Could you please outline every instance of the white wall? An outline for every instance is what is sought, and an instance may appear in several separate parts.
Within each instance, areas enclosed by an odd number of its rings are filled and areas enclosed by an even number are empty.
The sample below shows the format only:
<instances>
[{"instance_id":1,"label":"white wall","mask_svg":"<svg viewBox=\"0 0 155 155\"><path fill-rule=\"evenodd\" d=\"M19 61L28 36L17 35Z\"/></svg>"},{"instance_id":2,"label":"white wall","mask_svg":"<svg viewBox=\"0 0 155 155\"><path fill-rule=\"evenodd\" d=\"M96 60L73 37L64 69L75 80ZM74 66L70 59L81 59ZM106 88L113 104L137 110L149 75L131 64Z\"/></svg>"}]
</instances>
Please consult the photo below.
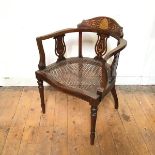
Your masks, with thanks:
<instances>
[{"instance_id":1,"label":"white wall","mask_svg":"<svg viewBox=\"0 0 155 155\"><path fill-rule=\"evenodd\" d=\"M4 1L0 0L0 85L36 85L36 82L34 72L37 68L39 56L35 40L36 37L57 30L70 27L75 27L81 20L97 16L108 16L113 18L124 27L124 37L128 42L128 47L121 53L118 70L117 84L155 84L155 12L154 8L155 4L154 0L115 0L109 0L105 1L101 0L90 1L78 0L79 1L67 0L64 1L60 0L53 1L49 0L27 0L23 1L19 0L6 0ZM44 44L48 47L52 47L47 52L47 62L53 61L55 60L54 53L52 50L53 44L51 39ZM68 55L72 55L69 52Z\"/></svg>"}]
</instances>

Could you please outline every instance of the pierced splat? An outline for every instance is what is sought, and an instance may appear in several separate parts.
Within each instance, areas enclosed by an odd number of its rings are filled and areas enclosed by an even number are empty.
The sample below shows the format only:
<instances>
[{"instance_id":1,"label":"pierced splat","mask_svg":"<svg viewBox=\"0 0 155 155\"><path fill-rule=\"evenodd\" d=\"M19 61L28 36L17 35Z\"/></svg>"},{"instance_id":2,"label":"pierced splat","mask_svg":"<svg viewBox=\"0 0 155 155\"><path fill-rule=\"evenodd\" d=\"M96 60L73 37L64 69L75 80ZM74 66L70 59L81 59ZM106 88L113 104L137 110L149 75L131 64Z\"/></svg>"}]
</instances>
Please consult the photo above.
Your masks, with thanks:
<instances>
[{"instance_id":1,"label":"pierced splat","mask_svg":"<svg viewBox=\"0 0 155 155\"><path fill-rule=\"evenodd\" d=\"M55 41L55 53L58 57L57 61L60 61L65 59L64 55L66 51L66 46L64 40L64 36L66 35L60 35L62 36L58 36L54 37Z\"/></svg>"},{"instance_id":2,"label":"pierced splat","mask_svg":"<svg viewBox=\"0 0 155 155\"><path fill-rule=\"evenodd\" d=\"M96 59L102 59L102 57L107 51L107 42L108 36L104 34L96 34L98 35L98 39L95 46L95 51L97 55L95 58Z\"/></svg>"}]
</instances>

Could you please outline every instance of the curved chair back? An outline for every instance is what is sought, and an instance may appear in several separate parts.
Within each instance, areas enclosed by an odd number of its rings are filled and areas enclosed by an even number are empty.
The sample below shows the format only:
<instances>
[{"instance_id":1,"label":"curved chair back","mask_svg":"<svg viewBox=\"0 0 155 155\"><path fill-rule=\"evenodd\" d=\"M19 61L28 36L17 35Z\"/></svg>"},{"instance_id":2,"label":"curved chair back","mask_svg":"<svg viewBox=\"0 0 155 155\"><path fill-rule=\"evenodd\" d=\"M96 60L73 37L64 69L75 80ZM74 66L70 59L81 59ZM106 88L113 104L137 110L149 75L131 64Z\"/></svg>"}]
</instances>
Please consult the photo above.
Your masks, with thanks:
<instances>
[{"instance_id":1,"label":"curved chair back","mask_svg":"<svg viewBox=\"0 0 155 155\"><path fill-rule=\"evenodd\" d=\"M97 17L81 21L83 22L79 24L78 23L78 28L91 28L103 30L109 32L113 35L117 37L118 38L122 38L123 36L123 28L113 19L109 17L101 16L103 17Z\"/></svg>"}]
</instances>

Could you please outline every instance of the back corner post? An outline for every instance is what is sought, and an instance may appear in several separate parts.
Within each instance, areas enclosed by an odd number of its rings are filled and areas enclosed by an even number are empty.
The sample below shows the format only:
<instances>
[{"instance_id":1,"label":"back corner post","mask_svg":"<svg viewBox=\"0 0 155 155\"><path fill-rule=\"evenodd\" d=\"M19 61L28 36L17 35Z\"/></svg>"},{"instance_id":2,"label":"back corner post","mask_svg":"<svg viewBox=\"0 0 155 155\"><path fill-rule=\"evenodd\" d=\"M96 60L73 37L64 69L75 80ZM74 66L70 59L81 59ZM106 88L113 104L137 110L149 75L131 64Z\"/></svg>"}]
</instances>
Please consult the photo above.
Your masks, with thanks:
<instances>
[{"instance_id":1,"label":"back corner post","mask_svg":"<svg viewBox=\"0 0 155 155\"><path fill-rule=\"evenodd\" d=\"M82 58L83 57L82 52L82 31L79 31L79 58Z\"/></svg>"}]
</instances>

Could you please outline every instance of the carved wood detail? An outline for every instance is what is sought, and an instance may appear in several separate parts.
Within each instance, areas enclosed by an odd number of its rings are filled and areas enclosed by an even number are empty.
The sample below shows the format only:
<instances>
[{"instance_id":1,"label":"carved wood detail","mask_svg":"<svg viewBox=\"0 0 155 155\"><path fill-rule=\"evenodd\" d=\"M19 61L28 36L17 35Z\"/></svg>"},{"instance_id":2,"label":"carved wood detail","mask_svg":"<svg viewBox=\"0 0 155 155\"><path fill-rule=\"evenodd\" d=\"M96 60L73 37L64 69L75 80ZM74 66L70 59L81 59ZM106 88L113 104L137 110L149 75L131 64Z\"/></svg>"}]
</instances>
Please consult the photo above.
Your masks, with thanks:
<instances>
[{"instance_id":1,"label":"carved wood detail","mask_svg":"<svg viewBox=\"0 0 155 155\"><path fill-rule=\"evenodd\" d=\"M95 18L90 19L86 20L83 20L82 23L78 24L78 27L81 28L89 28L87 27L92 28L99 29L109 31L118 36L121 37L123 36L123 29L114 19L107 17L97 17Z\"/></svg>"},{"instance_id":2,"label":"carved wood detail","mask_svg":"<svg viewBox=\"0 0 155 155\"><path fill-rule=\"evenodd\" d=\"M62 36L58 36L54 37L55 41L55 53L58 57L57 61L60 61L65 59L64 55L66 51L66 46L64 40L64 36L66 35L60 35Z\"/></svg>"},{"instance_id":3,"label":"carved wood detail","mask_svg":"<svg viewBox=\"0 0 155 155\"><path fill-rule=\"evenodd\" d=\"M90 144L93 145L94 145L95 133L96 124L97 114L98 107L93 105L92 107L91 105L91 127L90 140Z\"/></svg>"},{"instance_id":4,"label":"carved wood detail","mask_svg":"<svg viewBox=\"0 0 155 155\"><path fill-rule=\"evenodd\" d=\"M107 42L108 36L104 34L96 34L98 35L98 39L95 46L95 51L97 55L95 58L96 59L102 59L102 57L107 51Z\"/></svg>"},{"instance_id":5,"label":"carved wood detail","mask_svg":"<svg viewBox=\"0 0 155 155\"><path fill-rule=\"evenodd\" d=\"M118 65L119 55L121 53L118 53L114 55L114 57L111 67L111 80L114 80L116 77L116 70Z\"/></svg>"},{"instance_id":6,"label":"carved wood detail","mask_svg":"<svg viewBox=\"0 0 155 155\"><path fill-rule=\"evenodd\" d=\"M44 90L43 81L38 79L38 81L37 81L40 95L41 103L42 112L45 113L45 108L44 95Z\"/></svg>"},{"instance_id":7,"label":"carved wood detail","mask_svg":"<svg viewBox=\"0 0 155 155\"><path fill-rule=\"evenodd\" d=\"M45 113L44 90L43 81L64 92L80 98L90 103L91 109L91 117L90 144L92 145L94 144L96 123L98 106L103 98L111 91L115 101L115 108L118 109L118 100L115 88L116 70L117 68L120 51L126 47L127 43L123 38L123 30L116 21L111 18L103 16L85 20L75 28L66 29L54 32L43 36L37 37L37 42L40 56L39 67L40 70L35 72L36 76L38 80L38 85L41 101L42 112ZM93 32L97 33L98 37L95 46L96 57L94 59L88 58L82 56L82 32ZM66 46L64 40L64 35L72 32L79 33L79 56L74 58L72 57L68 59L64 57L66 50ZM44 40L51 39L49 38L54 38L55 42L55 53L58 57L57 62L51 64L46 67L44 50L42 42ZM118 43L117 47L112 50L108 53L107 50L107 41L108 37L112 37L116 39ZM111 58L114 58L112 64L109 66L108 60Z\"/></svg>"}]
</instances>

